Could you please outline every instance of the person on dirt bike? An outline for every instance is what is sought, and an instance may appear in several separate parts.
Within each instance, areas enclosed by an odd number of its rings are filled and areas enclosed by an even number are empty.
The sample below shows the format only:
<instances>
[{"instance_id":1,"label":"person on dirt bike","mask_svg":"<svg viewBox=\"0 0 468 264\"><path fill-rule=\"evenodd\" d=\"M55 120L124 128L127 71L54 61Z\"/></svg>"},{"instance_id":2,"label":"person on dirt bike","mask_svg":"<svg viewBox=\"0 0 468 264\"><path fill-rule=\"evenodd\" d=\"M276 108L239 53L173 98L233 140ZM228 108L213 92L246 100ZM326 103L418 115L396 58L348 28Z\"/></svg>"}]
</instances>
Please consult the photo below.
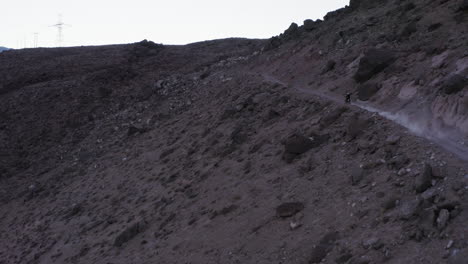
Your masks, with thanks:
<instances>
[{"instance_id":1,"label":"person on dirt bike","mask_svg":"<svg viewBox=\"0 0 468 264\"><path fill-rule=\"evenodd\" d=\"M346 93L345 98L345 103L351 103L351 93L347 92L349 93Z\"/></svg>"}]
</instances>

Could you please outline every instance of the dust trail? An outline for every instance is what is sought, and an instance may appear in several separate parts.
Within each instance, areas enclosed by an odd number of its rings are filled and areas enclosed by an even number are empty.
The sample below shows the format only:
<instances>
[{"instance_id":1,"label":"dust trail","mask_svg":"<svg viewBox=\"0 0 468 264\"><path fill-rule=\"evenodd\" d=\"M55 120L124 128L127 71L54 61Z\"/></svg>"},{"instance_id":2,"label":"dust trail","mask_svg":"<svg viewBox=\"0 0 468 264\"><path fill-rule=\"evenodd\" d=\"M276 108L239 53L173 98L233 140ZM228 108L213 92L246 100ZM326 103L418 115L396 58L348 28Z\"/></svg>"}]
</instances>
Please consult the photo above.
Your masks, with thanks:
<instances>
[{"instance_id":1,"label":"dust trail","mask_svg":"<svg viewBox=\"0 0 468 264\"><path fill-rule=\"evenodd\" d=\"M453 129L442 128L436 124L431 115L426 111L420 109L411 113L403 109L393 112L382 111L367 104L360 102L354 102L352 105L369 112L376 113L385 118L407 129L413 134L426 139L440 146L450 152L456 155L463 160L468 161L468 146L466 146L462 136L460 133ZM313 95L332 101L339 104L344 104L344 102L335 96L318 92L319 91L304 88L292 85L292 88L302 93ZM278 83L284 86L288 86L287 84L276 78L268 74L264 74L263 78L269 82Z\"/></svg>"},{"instance_id":2,"label":"dust trail","mask_svg":"<svg viewBox=\"0 0 468 264\"><path fill-rule=\"evenodd\" d=\"M415 135L425 138L434 143L442 147L448 151L456 155L463 160L468 161L468 148L465 144L460 133L454 130L438 128L432 119L429 114L409 114L402 111L391 113L392 112L381 111L368 105L365 105L361 103L352 103L356 106L367 111L376 113L383 117L396 123L406 128Z\"/></svg>"}]
</instances>

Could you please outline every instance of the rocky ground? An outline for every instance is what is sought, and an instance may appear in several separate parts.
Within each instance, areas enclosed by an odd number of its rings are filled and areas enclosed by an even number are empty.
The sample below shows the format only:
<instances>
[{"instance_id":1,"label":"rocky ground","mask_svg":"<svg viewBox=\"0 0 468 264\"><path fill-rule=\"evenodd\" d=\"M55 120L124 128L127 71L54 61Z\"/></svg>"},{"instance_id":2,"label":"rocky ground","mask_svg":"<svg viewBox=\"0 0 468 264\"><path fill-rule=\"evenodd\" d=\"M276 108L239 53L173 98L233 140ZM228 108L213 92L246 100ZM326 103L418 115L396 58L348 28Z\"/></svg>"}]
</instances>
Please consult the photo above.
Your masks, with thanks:
<instances>
[{"instance_id":1,"label":"rocky ground","mask_svg":"<svg viewBox=\"0 0 468 264\"><path fill-rule=\"evenodd\" d=\"M227 39L180 46L164 46L147 41L126 45L48 49L10 50L0 54L0 263L351 263L464 263L468 255L468 168L465 141L468 135L467 96L467 1L376 1L351 1L350 6L327 15L324 21L305 21L302 27L294 24L282 34L269 40ZM352 104L344 104L344 94L351 92Z\"/></svg>"}]
</instances>

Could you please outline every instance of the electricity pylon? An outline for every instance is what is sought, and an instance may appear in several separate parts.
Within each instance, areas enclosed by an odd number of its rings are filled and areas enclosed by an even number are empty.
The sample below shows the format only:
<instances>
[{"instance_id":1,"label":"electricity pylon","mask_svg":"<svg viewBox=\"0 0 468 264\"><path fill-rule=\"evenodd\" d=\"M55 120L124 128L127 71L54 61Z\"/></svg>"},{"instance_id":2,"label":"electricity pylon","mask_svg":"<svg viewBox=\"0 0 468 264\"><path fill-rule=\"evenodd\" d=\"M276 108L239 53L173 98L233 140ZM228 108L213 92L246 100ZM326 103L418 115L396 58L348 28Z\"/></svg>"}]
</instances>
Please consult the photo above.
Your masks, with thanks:
<instances>
[{"instance_id":1,"label":"electricity pylon","mask_svg":"<svg viewBox=\"0 0 468 264\"><path fill-rule=\"evenodd\" d=\"M57 38L57 46L60 47L62 46L64 38L63 33L63 28L66 26L72 26L64 23L63 23L62 19L62 15L60 13L59 15L59 19L57 24L50 26L52 27L56 27L58 29Z\"/></svg>"}]
</instances>

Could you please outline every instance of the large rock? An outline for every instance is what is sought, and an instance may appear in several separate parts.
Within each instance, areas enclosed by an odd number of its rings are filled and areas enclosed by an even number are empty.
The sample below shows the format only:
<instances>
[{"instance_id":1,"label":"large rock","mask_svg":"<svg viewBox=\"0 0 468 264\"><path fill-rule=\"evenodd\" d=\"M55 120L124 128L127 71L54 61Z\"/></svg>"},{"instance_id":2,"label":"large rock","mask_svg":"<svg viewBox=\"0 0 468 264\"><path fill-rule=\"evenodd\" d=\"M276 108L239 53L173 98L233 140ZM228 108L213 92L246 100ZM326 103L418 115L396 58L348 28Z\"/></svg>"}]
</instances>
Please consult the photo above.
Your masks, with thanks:
<instances>
[{"instance_id":1,"label":"large rock","mask_svg":"<svg viewBox=\"0 0 468 264\"><path fill-rule=\"evenodd\" d=\"M406 199L400 202L400 207L398 208L397 215L399 219L404 220L408 220L417 215L418 215L421 209L421 200L417 198L413 198L415 199Z\"/></svg>"},{"instance_id":2,"label":"large rock","mask_svg":"<svg viewBox=\"0 0 468 264\"><path fill-rule=\"evenodd\" d=\"M426 163L424 166L424 171L415 178L414 189L419 193L421 193L428 189L432 184L432 167L428 164Z\"/></svg>"},{"instance_id":3,"label":"large rock","mask_svg":"<svg viewBox=\"0 0 468 264\"><path fill-rule=\"evenodd\" d=\"M293 216L298 213L304 209L304 207L303 203L299 202L286 202L288 203L284 203L278 206L276 209L277 216L284 218Z\"/></svg>"},{"instance_id":4,"label":"large rock","mask_svg":"<svg viewBox=\"0 0 468 264\"><path fill-rule=\"evenodd\" d=\"M412 34L417 32L417 23L413 21L413 22L408 23L405 27L401 28L403 29L399 32L399 39L400 41L405 39L409 38Z\"/></svg>"},{"instance_id":5,"label":"large rock","mask_svg":"<svg viewBox=\"0 0 468 264\"><path fill-rule=\"evenodd\" d=\"M352 185L357 185L364 177L364 171L361 167L357 166L353 168L352 168L350 173L351 181Z\"/></svg>"},{"instance_id":6,"label":"large rock","mask_svg":"<svg viewBox=\"0 0 468 264\"><path fill-rule=\"evenodd\" d=\"M451 95L449 94L454 94L459 92L468 85L468 79L463 76L459 74L455 74L446 78L442 83L442 87L441 87L446 94Z\"/></svg>"},{"instance_id":7,"label":"large rock","mask_svg":"<svg viewBox=\"0 0 468 264\"><path fill-rule=\"evenodd\" d=\"M309 31L311 31L315 29L316 27L315 22L313 20L309 19L305 20L303 25L304 29L304 30Z\"/></svg>"},{"instance_id":8,"label":"large rock","mask_svg":"<svg viewBox=\"0 0 468 264\"><path fill-rule=\"evenodd\" d=\"M468 11L468 0L465 0L461 1L459 8L459 11Z\"/></svg>"},{"instance_id":9,"label":"large rock","mask_svg":"<svg viewBox=\"0 0 468 264\"><path fill-rule=\"evenodd\" d=\"M367 52L364 55L361 59L359 65L358 70L354 76L354 79L359 83L364 82L370 79L375 75L380 72L393 63L396 59L395 55L391 51L380 49L372 49Z\"/></svg>"},{"instance_id":10,"label":"large rock","mask_svg":"<svg viewBox=\"0 0 468 264\"><path fill-rule=\"evenodd\" d=\"M145 227L145 223L143 221L139 221L129 226L120 233L116 238L113 245L119 247L133 238L138 234L143 231Z\"/></svg>"},{"instance_id":11,"label":"large rock","mask_svg":"<svg viewBox=\"0 0 468 264\"><path fill-rule=\"evenodd\" d=\"M309 260L309 264L320 263L334 247L335 243L339 238L339 234L336 232L331 232L322 237L322 238L313 250L311 256Z\"/></svg>"},{"instance_id":12,"label":"large rock","mask_svg":"<svg viewBox=\"0 0 468 264\"><path fill-rule=\"evenodd\" d=\"M298 155L302 154L310 150L310 149L318 147L324 143L328 141L329 137L328 135L317 135L313 134L309 137L308 137L301 135L295 134L287 140L286 141L284 145L285 149L285 153L293 154Z\"/></svg>"},{"instance_id":13,"label":"large rock","mask_svg":"<svg viewBox=\"0 0 468 264\"><path fill-rule=\"evenodd\" d=\"M450 212L446 209L442 209L439 213L439 215L436 221L437 225L437 228L440 230L444 229L447 225L450 217Z\"/></svg>"},{"instance_id":14,"label":"large rock","mask_svg":"<svg viewBox=\"0 0 468 264\"><path fill-rule=\"evenodd\" d=\"M358 99L362 101L367 101L374 95L379 91L380 87L375 83L365 83L358 86Z\"/></svg>"},{"instance_id":15,"label":"large rock","mask_svg":"<svg viewBox=\"0 0 468 264\"><path fill-rule=\"evenodd\" d=\"M301 35L301 31L299 27L296 23L292 23L289 27L289 28L285 30L283 34L280 35L280 38L285 41L295 39Z\"/></svg>"}]
</instances>

